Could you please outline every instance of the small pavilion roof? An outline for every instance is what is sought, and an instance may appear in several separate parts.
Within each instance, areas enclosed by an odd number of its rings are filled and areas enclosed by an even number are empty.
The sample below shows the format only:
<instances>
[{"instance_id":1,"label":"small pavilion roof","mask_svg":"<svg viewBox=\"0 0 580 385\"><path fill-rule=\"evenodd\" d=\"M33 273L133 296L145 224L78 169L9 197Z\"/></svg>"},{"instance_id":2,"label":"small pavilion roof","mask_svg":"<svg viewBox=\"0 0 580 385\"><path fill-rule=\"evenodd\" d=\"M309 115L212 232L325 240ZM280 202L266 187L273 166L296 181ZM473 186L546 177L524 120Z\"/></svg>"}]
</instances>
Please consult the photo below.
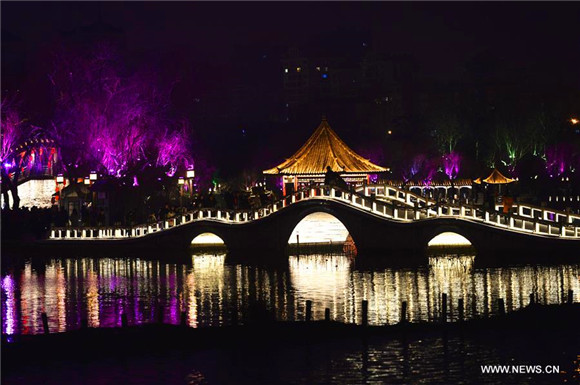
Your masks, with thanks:
<instances>
[{"instance_id":1,"label":"small pavilion roof","mask_svg":"<svg viewBox=\"0 0 580 385\"><path fill-rule=\"evenodd\" d=\"M511 183L515 181L515 179L507 178L496 169L494 169L490 175L485 179L482 181L490 184L504 184Z\"/></svg>"},{"instance_id":2,"label":"small pavilion roof","mask_svg":"<svg viewBox=\"0 0 580 385\"><path fill-rule=\"evenodd\" d=\"M265 174L282 174L289 175L312 174L324 174L328 165L333 171L341 173L374 173L387 171L386 168L376 165L357 154L341 140L328 123L324 117L320 124L313 134L306 142L296 153L276 167L262 171Z\"/></svg>"}]
</instances>

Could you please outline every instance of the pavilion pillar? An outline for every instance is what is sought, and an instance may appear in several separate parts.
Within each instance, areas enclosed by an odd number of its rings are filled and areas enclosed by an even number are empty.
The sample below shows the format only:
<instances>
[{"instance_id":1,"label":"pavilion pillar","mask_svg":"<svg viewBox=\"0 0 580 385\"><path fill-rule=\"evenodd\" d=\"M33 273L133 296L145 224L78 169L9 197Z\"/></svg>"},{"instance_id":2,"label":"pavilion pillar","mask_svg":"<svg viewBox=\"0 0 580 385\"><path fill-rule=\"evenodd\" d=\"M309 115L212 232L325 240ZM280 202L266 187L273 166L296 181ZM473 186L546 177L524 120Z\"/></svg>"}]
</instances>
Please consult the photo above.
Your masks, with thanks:
<instances>
[{"instance_id":1,"label":"pavilion pillar","mask_svg":"<svg viewBox=\"0 0 580 385\"><path fill-rule=\"evenodd\" d=\"M298 178L295 174L294 179L294 191L295 193L298 189Z\"/></svg>"}]
</instances>

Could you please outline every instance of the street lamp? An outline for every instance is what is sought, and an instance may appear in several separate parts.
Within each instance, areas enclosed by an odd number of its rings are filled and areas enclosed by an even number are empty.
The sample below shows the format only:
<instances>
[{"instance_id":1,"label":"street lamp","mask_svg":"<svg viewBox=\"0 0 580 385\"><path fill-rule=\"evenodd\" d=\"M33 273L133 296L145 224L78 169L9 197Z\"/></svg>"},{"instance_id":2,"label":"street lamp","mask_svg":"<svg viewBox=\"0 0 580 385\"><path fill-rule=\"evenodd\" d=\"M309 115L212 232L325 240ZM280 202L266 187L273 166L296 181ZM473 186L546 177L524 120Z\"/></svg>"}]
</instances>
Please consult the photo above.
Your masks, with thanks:
<instances>
[{"instance_id":1,"label":"street lamp","mask_svg":"<svg viewBox=\"0 0 580 385\"><path fill-rule=\"evenodd\" d=\"M56 182L59 184L65 183L64 182L64 176L62 174L58 174L56 178Z\"/></svg>"},{"instance_id":2,"label":"street lamp","mask_svg":"<svg viewBox=\"0 0 580 385\"><path fill-rule=\"evenodd\" d=\"M573 125L575 125L579 123L580 121L580 120L579 120L575 118L571 118L570 121Z\"/></svg>"},{"instance_id":3,"label":"street lamp","mask_svg":"<svg viewBox=\"0 0 580 385\"><path fill-rule=\"evenodd\" d=\"M186 175L187 178L190 179L194 178L195 176L195 170L191 169L192 170L187 170Z\"/></svg>"},{"instance_id":4,"label":"street lamp","mask_svg":"<svg viewBox=\"0 0 580 385\"><path fill-rule=\"evenodd\" d=\"M96 171L91 171L90 174L90 178L89 176L90 181L96 181L98 178L98 173L97 175Z\"/></svg>"},{"instance_id":5,"label":"street lamp","mask_svg":"<svg viewBox=\"0 0 580 385\"><path fill-rule=\"evenodd\" d=\"M86 185L90 185L91 181L89 177L85 177L84 180L84 184Z\"/></svg>"},{"instance_id":6,"label":"street lamp","mask_svg":"<svg viewBox=\"0 0 580 385\"><path fill-rule=\"evenodd\" d=\"M183 186L185 182L184 178L183 177L179 177L178 180L178 184L180 187L180 207L183 207Z\"/></svg>"}]
</instances>

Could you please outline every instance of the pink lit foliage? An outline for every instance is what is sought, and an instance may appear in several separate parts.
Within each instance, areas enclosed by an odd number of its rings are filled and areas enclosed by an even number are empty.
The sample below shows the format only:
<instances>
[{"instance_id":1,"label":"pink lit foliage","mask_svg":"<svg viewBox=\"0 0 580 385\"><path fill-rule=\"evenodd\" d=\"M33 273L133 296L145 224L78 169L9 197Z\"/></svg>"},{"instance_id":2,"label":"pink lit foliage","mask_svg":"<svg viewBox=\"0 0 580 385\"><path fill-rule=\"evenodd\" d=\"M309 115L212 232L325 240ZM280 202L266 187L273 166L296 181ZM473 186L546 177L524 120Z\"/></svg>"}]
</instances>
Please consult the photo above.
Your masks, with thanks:
<instances>
[{"instance_id":1,"label":"pink lit foliage","mask_svg":"<svg viewBox=\"0 0 580 385\"><path fill-rule=\"evenodd\" d=\"M1 133L0 166L2 185L2 192L5 202L8 202L8 191L12 193L13 203L13 208L18 208L19 204L18 189L18 180L34 173L39 174L45 173L45 168L50 171L56 159L55 150L52 140L42 137L40 129L29 124L23 119L21 119L15 102L4 99L1 105Z\"/></svg>"},{"instance_id":2,"label":"pink lit foliage","mask_svg":"<svg viewBox=\"0 0 580 385\"><path fill-rule=\"evenodd\" d=\"M460 155L455 152L450 153L443 156L443 164L445 173L451 181L457 178L460 168L461 159Z\"/></svg>"},{"instance_id":3,"label":"pink lit foliage","mask_svg":"<svg viewBox=\"0 0 580 385\"><path fill-rule=\"evenodd\" d=\"M12 104L8 100L4 99L1 104L2 121L0 157L1 162L0 167L10 169L13 163L14 151L16 146L25 135L23 131L24 130L23 121L21 120L17 111Z\"/></svg>"},{"instance_id":4,"label":"pink lit foliage","mask_svg":"<svg viewBox=\"0 0 580 385\"><path fill-rule=\"evenodd\" d=\"M157 166L166 168L168 176L173 176L180 165L184 165L186 169L193 165L189 150L191 145L187 129L188 127L186 122L182 122L180 128L172 131L166 130L164 134L158 142L158 151L156 163Z\"/></svg>"},{"instance_id":5,"label":"pink lit foliage","mask_svg":"<svg viewBox=\"0 0 580 385\"><path fill-rule=\"evenodd\" d=\"M423 176L422 180L424 185L429 186L430 186L438 170L440 162L439 163L439 158L434 158L430 159L425 162Z\"/></svg>"},{"instance_id":6,"label":"pink lit foliage","mask_svg":"<svg viewBox=\"0 0 580 385\"><path fill-rule=\"evenodd\" d=\"M407 167L403 169L402 175L405 182L408 182L414 178L422 169L426 161L426 155L420 154L415 156Z\"/></svg>"},{"instance_id":7,"label":"pink lit foliage","mask_svg":"<svg viewBox=\"0 0 580 385\"><path fill-rule=\"evenodd\" d=\"M102 173L118 177L133 175L144 168L151 166L167 167L170 174L182 163L186 165L191 162L188 134L184 124L171 118L169 111L171 86L163 86L154 71L128 73L114 47L103 43L84 51L59 50L54 56L54 71L49 75L57 96L57 105L52 134L61 145L61 150L67 172L75 174L75 169L97 169Z\"/></svg>"},{"instance_id":8,"label":"pink lit foliage","mask_svg":"<svg viewBox=\"0 0 580 385\"><path fill-rule=\"evenodd\" d=\"M572 145L568 143L559 143L546 148L546 169L549 176L554 177L564 175L573 162L574 149Z\"/></svg>"}]
</instances>

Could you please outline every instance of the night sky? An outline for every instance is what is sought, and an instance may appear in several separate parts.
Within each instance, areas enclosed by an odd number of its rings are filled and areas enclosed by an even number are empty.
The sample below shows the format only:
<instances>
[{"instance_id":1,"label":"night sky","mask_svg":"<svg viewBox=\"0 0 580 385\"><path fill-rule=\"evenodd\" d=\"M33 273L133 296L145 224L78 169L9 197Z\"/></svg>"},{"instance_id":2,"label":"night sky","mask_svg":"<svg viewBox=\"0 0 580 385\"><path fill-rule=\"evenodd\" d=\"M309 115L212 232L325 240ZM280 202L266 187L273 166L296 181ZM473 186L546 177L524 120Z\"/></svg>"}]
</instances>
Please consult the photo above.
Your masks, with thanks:
<instances>
[{"instance_id":1,"label":"night sky","mask_svg":"<svg viewBox=\"0 0 580 385\"><path fill-rule=\"evenodd\" d=\"M402 55L413 59L417 81L435 82L441 85L464 82L474 67L491 74L530 73L521 83L561 85L580 88L580 35L579 31L580 7L578 3L391 3L341 3L319 2L272 3L114 2L90 3L64 2L60 3L2 2L2 91L21 89L30 109L34 109L40 124L50 119L50 106L41 84L32 84L36 78L42 84L45 67L42 56L56 38L92 26L112 28L125 40L126 53L136 66L152 58L163 63L162 68L180 80L172 97L176 107L191 120L196 139L212 154L219 143L236 143L241 152L270 147L285 154L267 155L277 159L290 155L319 123L315 117L280 119L280 110L283 106L281 57L292 46L312 55L343 55L357 60L369 50L388 55ZM254 92L240 96L244 101L236 114L224 113L233 106L223 102L201 118L195 100L226 98L235 88ZM357 147L358 133L341 125L336 116L329 116L330 123ZM279 145L281 135L272 135L273 130L287 133L287 145ZM232 160L227 157L214 158L220 167ZM247 163L253 165L265 161L259 158ZM212 116L214 110L221 111L221 116ZM253 143L245 147L240 139ZM243 138L236 137L244 130Z\"/></svg>"}]
</instances>

